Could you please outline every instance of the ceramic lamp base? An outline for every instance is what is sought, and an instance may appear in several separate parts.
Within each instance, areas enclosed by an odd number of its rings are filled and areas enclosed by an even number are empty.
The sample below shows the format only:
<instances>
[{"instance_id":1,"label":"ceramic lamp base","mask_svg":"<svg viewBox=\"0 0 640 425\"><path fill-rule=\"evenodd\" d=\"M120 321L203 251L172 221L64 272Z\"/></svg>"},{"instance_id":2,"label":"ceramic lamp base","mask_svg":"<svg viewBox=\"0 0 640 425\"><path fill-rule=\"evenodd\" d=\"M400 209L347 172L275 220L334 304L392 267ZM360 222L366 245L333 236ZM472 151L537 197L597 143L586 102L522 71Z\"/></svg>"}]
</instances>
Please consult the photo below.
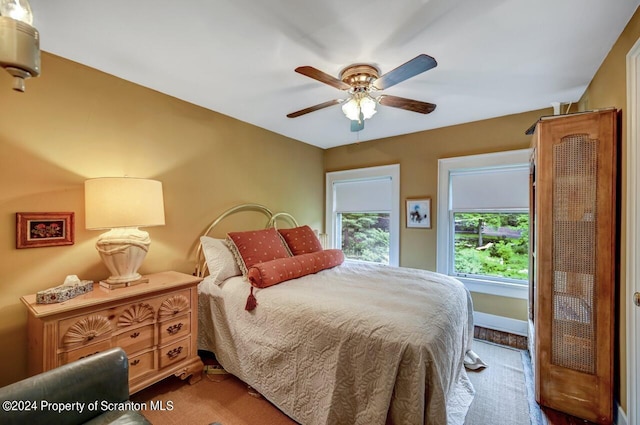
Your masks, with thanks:
<instances>
[{"instance_id":1,"label":"ceramic lamp base","mask_svg":"<svg viewBox=\"0 0 640 425\"><path fill-rule=\"evenodd\" d=\"M101 282L101 286L112 289L126 286L130 286L141 283L142 277L137 271L147 254L150 244L150 239L147 232L134 227L113 229L101 235L96 243L96 247L103 261L109 270L111 274L109 278Z\"/></svg>"}]
</instances>

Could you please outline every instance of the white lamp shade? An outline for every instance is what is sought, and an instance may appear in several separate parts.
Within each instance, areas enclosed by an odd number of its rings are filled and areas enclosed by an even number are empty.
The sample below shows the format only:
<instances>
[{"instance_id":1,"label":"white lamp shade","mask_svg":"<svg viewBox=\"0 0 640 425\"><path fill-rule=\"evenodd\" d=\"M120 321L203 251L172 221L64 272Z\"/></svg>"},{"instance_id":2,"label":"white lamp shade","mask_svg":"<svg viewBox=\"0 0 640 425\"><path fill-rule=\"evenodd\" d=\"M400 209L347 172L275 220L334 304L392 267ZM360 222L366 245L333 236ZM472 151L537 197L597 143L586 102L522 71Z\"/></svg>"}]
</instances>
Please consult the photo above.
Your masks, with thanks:
<instances>
[{"instance_id":1,"label":"white lamp shade","mask_svg":"<svg viewBox=\"0 0 640 425\"><path fill-rule=\"evenodd\" d=\"M368 94L360 99L360 106L364 119L370 119L376 112L375 108L376 104L375 100L371 98Z\"/></svg>"},{"instance_id":2,"label":"white lamp shade","mask_svg":"<svg viewBox=\"0 0 640 425\"><path fill-rule=\"evenodd\" d=\"M360 110L358 102L355 98L352 98L342 106L342 110L345 115L348 119L352 121L356 121L360 119L359 114L360 114Z\"/></svg>"},{"instance_id":3,"label":"white lamp shade","mask_svg":"<svg viewBox=\"0 0 640 425\"><path fill-rule=\"evenodd\" d=\"M123 227L139 227L165 225L162 183L156 180L122 177L109 177L92 179L85 181L85 217L87 229L107 229Z\"/></svg>"}]
</instances>

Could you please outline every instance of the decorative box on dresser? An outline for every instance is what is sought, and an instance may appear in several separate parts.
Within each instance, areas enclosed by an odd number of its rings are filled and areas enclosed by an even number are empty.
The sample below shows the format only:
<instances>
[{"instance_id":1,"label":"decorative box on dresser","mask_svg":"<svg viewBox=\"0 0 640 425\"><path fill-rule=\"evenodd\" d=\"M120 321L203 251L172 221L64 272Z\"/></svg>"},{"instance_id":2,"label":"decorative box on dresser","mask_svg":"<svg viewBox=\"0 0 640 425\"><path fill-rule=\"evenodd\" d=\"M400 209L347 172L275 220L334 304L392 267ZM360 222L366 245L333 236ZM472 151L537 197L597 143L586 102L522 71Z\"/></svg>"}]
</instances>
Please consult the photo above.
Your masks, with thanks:
<instances>
[{"instance_id":1,"label":"decorative box on dresser","mask_svg":"<svg viewBox=\"0 0 640 425\"><path fill-rule=\"evenodd\" d=\"M534 366L536 399L541 405L600 424L611 424L613 420L613 368L616 277L616 203L618 123L618 113L614 108L591 112L542 118L537 124L533 141L531 184L531 228L532 264L530 302L530 348Z\"/></svg>"},{"instance_id":2,"label":"decorative box on dresser","mask_svg":"<svg viewBox=\"0 0 640 425\"><path fill-rule=\"evenodd\" d=\"M36 294L20 298L28 309L28 362L29 374L33 375L116 346L122 347L129 357L129 387L132 394L170 375L175 375L194 383L201 379L203 364L197 354L197 285L201 278L173 271L169 271L143 276L150 281L133 286L115 289L106 289L96 283L92 291L61 303L51 304L36 304Z\"/></svg>"}]
</instances>

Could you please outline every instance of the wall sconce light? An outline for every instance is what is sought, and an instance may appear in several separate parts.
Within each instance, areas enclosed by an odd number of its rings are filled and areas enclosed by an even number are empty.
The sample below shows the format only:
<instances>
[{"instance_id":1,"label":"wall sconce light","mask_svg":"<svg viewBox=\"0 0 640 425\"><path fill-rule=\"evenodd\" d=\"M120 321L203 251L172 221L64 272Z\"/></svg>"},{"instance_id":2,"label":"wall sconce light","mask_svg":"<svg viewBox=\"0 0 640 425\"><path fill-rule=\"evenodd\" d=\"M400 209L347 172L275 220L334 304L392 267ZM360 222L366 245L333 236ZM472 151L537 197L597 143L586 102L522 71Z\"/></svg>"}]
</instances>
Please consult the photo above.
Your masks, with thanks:
<instances>
[{"instance_id":1,"label":"wall sconce light","mask_svg":"<svg viewBox=\"0 0 640 425\"><path fill-rule=\"evenodd\" d=\"M40 75L40 61L39 32L32 26L33 18L30 5L27 0L0 0L0 66L14 77L13 90L25 92L25 80L31 77L36 77Z\"/></svg>"},{"instance_id":2,"label":"wall sconce light","mask_svg":"<svg viewBox=\"0 0 640 425\"><path fill-rule=\"evenodd\" d=\"M101 229L112 229L98 237L96 248L111 274L107 280L100 282L102 286L112 289L146 282L137 271L144 259L150 246L149 234L137 227L165 225L162 183L156 180L122 177L111 178L98 178L85 181L85 212L86 228L90 230Z\"/></svg>"}]
</instances>

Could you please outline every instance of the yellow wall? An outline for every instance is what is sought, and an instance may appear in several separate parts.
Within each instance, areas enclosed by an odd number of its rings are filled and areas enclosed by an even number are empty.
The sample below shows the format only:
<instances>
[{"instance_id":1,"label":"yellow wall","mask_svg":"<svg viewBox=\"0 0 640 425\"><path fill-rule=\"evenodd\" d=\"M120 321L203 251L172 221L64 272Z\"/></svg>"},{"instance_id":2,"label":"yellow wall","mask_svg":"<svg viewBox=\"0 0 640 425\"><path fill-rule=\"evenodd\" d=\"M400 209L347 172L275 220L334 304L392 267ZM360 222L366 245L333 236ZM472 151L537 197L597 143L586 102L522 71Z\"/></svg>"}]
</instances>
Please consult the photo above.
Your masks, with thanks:
<instances>
[{"instance_id":1,"label":"yellow wall","mask_svg":"<svg viewBox=\"0 0 640 425\"><path fill-rule=\"evenodd\" d=\"M328 149L325 153L325 167L327 171L334 171L388 164L400 163L401 200L411 197L428 196L432 197L432 208L433 224L432 229L408 229L401 225L400 246L400 266L436 270L437 196L438 160L442 158L528 148L532 137L525 135L525 131L542 115L552 114L551 108L422 132L402 136ZM527 320L528 305L526 300L492 296L473 292L474 310L520 320Z\"/></svg>"},{"instance_id":2,"label":"yellow wall","mask_svg":"<svg viewBox=\"0 0 640 425\"><path fill-rule=\"evenodd\" d=\"M322 228L324 179L322 150L156 92L49 54L43 54L42 77L27 81L27 93L12 92L9 74L0 71L0 259L0 342L5 346L0 352L0 386L26 377L26 311L19 300L20 296L60 284L68 274L76 274L81 278L95 280L109 276L94 247L99 231L85 231L83 183L87 178L103 176L125 176L154 178L163 182L166 226L148 228L152 241L151 249L141 269L145 273L171 269L191 273L194 266L194 244L199 235L218 214L241 202L260 202L276 210L286 210L314 228ZM15 212L74 211L76 220L75 246L15 249Z\"/></svg>"},{"instance_id":3,"label":"yellow wall","mask_svg":"<svg viewBox=\"0 0 640 425\"><path fill-rule=\"evenodd\" d=\"M626 180L627 172L626 168L627 154L627 128L628 118L625 112L627 104L626 67L626 56L640 37L640 11L636 10L636 12L600 67L582 98L581 103L585 109L594 109L615 106L623 111L622 116L621 130L622 136L619 162L620 166L621 199L620 262L620 280L618 288L618 336L620 343L616 354L617 370L619 370L618 393L616 394L622 408L626 411L627 386L626 357L626 324L627 304L631 301L626 298L626 249L626 210L627 206L625 196L627 188Z\"/></svg>"}]
</instances>

